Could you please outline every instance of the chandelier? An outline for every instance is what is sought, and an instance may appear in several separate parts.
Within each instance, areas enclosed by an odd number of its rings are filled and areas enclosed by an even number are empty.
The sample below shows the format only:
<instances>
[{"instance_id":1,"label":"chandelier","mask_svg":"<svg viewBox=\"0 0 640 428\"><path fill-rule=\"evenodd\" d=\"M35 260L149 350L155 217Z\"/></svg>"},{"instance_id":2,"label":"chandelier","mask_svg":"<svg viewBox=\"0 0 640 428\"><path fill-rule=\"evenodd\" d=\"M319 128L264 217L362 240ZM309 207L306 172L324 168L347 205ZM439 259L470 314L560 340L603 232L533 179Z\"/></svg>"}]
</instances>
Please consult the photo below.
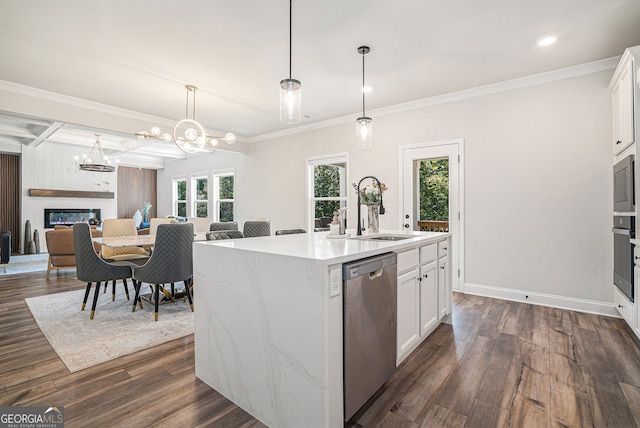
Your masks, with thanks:
<instances>
[{"instance_id":1,"label":"chandelier","mask_svg":"<svg viewBox=\"0 0 640 428\"><path fill-rule=\"evenodd\" d=\"M96 133L96 141L89 155L83 153L83 158L81 163L78 156L74 156L77 168L81 170L95 172L113 172L116 170L119 160L116 160L116 165L113 165L111 161L104 153L99 139L100 135Z\"/></svg>"},{"instance_id":2,"label":"chandelier","mask_svg":"<svg viewBox=\"0 0 640 428\"><path fill-rule=\"evenodd\" d=\"M370 52L370 48L366 46L362 46L357 49L358 53L362 55L362 116L356 119L357 125L356 129L357 143L357 148L370 148L372 145L372 119L365 114L365 94L367 91L365 84L365 55Z\"/></svg>"},{"instance_id":3,"label":"chandelier","mask_svg":"<svg viewBox=\"0 0 640 428\"><path fill-rule=\"evenodd\" d=\"M290 0L289 15L289 78L280 81L280 122L288 124L294 124L301 121L301 81L291 78L292 62L292 0Z\"/></svg>"},{"instance_id":4,"label":"chandelier","mask_svg":"<svg viewBox=\"0 0 640 428\"><path fill-rule=\"evenodd\" d=\"M181 120L175 124L172 134L168 133L161 134L160 128L156 126L152 128L149 133L142 131L135 134L140 140L148 141L150 139L156 139L175 143L178 148L186 153L196 153L203 149L207 143L212 146L217 146L219 141L222 140L232 145L236 140L236 136L232 133L228 133L223 137L212 136L207 134L202 125L195 120L195 106L196 108L195 94L198 87L191 85L185 85L187 91L185 119ZM192 98L191 107L190 111L190 98Z\"/></svg>"}]
</instances>

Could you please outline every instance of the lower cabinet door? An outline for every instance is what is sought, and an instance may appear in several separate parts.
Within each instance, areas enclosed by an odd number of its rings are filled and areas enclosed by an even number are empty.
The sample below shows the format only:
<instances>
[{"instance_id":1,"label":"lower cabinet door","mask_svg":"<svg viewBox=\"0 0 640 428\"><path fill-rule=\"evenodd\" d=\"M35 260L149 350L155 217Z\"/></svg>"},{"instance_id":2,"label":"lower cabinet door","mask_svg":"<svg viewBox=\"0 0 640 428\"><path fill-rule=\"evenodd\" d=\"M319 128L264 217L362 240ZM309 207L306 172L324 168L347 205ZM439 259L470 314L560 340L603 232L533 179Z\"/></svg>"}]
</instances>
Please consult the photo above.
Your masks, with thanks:
<instances>
[{"instance_id":1,"label":"lower cabinet door","mask_svg":"<svg viewBox=\"0 0 640 428\"><path fill-rule=\"evenodd\" d=\"M448 262L448 258L445 257L438 260L438 275L438 309L439 319L446 317L449 313L451 291L449 281Z\"/></svg>"},{"instance_id":2,"label":"lower cabinet door","mask_svg":"<svg viewBox=\"0 0 640 428\"><path fill-rule=\"evenodd\" d=\"M419 341L419 292L420 292L418 279L419 271L417 267L397 277L397 361L398 365L407 355L414 345Z\"/></svg>"},{"instance_id":3,"label":"lower cabinet door","mask_svg":"<svg viewBox=\"0 0 640 428\"><path fill-rule=\"evenodd\" d=\"M420 267L420 279L419 283L420 291L420 336L423 337L432 331L438 323L439 319L438 312L438 299L437 276L437 263L434 261Z\"/></svg>"}]
</instances>

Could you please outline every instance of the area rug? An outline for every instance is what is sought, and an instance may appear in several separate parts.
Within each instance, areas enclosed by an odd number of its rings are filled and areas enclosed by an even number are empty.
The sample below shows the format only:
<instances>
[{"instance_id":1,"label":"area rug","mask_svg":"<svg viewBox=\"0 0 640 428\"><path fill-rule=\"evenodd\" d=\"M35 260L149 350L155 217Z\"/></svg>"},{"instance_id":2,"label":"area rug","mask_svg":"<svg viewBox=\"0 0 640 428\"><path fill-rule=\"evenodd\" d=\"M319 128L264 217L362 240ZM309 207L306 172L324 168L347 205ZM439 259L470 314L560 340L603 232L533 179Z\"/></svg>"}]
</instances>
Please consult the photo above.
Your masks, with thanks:
<instances>
[{"instance_id":1,"label":"area rug","mask_svg":"<svg viewBox=\"0 0 640 428\"><path fill-rule=\"evenodd\" d=\"M179 298L175 303L165 302L159 306L159 320L154 322L154 305L143 301L144 309L137 308L135 313L131 311L134 294L129 283L131 301L127 301L121 281L118 281L115 301L112 301L111 284L105 294L101 288L93 321L89 319L94 289L93 286L85 310L81 312L84 290L79 290L24 299L28 306L37 324L53 348L69 370L74 372L126 355L191 334L194 330L194 318L188 303ZM149 288L144 284L143 292Z\"/></svg>"}]
</instances>

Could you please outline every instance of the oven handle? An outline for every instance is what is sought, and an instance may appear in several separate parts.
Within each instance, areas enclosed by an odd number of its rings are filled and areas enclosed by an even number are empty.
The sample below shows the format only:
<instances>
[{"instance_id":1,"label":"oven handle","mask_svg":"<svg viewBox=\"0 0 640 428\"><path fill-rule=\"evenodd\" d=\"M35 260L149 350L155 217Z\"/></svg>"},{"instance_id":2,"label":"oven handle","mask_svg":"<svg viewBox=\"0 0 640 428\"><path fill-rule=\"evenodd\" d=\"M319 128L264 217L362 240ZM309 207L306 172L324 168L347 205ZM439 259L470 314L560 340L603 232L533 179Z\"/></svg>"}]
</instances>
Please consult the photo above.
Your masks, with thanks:
<instances>
[{"instance_id":1,"label":"oven handle","mask_svg":"<svg viewBox=\"0 0 640 428\"><path fill-rule=\"evenodd\" d=\"M613 233L616 234L622 235L631 236L631 232L630 229L625 229L619 228L613 227L615 228L612 228Z\"/></svg>"}]
</instances>

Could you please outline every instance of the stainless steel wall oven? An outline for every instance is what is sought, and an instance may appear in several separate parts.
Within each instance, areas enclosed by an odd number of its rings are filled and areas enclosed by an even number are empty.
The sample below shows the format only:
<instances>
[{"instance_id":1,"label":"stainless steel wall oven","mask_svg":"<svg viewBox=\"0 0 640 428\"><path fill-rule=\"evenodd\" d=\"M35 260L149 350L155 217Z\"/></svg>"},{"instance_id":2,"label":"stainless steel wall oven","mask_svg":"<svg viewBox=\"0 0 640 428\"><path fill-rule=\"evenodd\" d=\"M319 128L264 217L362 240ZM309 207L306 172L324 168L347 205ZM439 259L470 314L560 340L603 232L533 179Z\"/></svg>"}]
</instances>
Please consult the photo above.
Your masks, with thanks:
<instances>
[{"instance_id":1,"label":"stainless steel wall oven","mask_svg":"<svg viewBox=\"0 0 640 428\"><path fill-rule=\"evenodd\" d=\"M614 216L614 225L613 229L614 237L614 285L632 302L634 302L634 246L631 242L631 239L635 238L635 216Z\"/></svg>"}]
</instances>

